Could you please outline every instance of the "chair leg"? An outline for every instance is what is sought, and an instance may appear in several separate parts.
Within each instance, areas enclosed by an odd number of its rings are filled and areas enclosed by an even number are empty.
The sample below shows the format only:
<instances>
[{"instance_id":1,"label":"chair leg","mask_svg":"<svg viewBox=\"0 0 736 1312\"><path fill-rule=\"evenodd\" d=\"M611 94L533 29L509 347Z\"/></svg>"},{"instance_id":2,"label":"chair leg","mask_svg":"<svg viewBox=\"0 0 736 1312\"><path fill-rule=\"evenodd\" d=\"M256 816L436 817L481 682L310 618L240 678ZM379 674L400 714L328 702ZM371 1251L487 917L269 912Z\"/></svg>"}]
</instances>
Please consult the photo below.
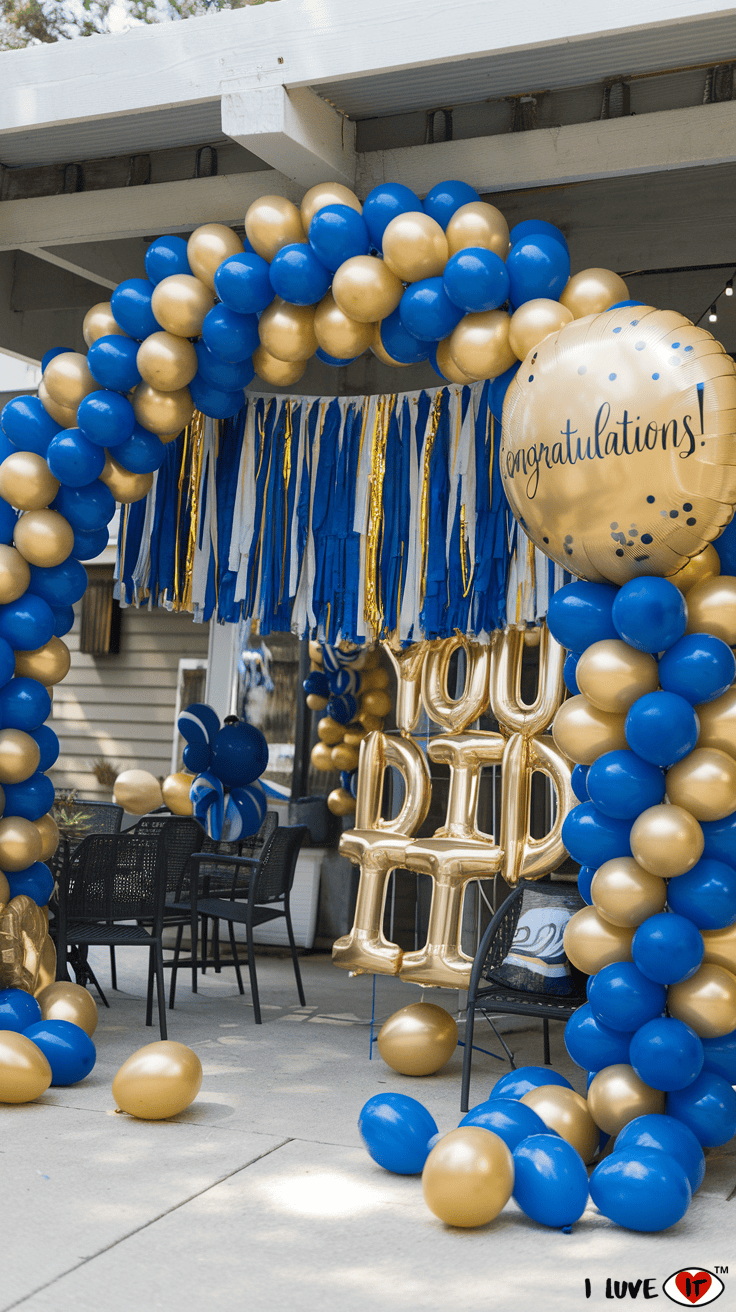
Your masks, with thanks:
<instances>
[{"instance_id":1,"label":"chair leg","mask_svg":"<svg viewBox=\"0 0 736 1312\"><path fill-rule=\"evenodd\" d=\"M149 952L148 986L147 990L146 1017L145 1023L147 1027L152 1025L153 990L155 962L154 953L154 945L152 942Z\"/></svg>"},{"instance_id":2,"label":"chair leg","mask_svg":"<svg viewBox=\"0 0 736 1312\"><path fill-rule=\"evenodd\" d=\"M248 962L255 1023L262 1024L255 964L252 924L246 924L247 940Z\"/></svg>"},{"instance_id":3,"label":"chair leg","mask_svg":"<svg viewBox=\"0 0 736 1312\"><path fill-rule=\"evenodd\" d=\"M191 960L192 982L192 992L197 994L197 961L198 939L198 913L193 909L191 916L190 930L191 940ZM206 950L207 940L205 935L203 942L204 946L203 950L206 957Z\"/></svg>"},{"instance_id":4,"label":"chair leg","mask_svg":"<svg viewBox=\"0 0 736 1312\"><path fill-rule=\"evenodd\" d=\"M161 1040L167 1040L166 1005L162 943L158 937L155 944L155 962L157 993L157 1001Z\"/></svg>"},{"instance_id":5,"label":"chair leg","mask_svg":"<svg viewBox=\"0 0 736 1312\"><path fill-rule=\"evenodd\" d=\"M550 1046L549 1019L544 1019L543 1022L544 1048L544 1065L551 1065Z\"/></svg>"},{"instance_id":6,"label":"chair leg","mask_svg":"<svg viewBox=\"0 0 736 1312\"><path fill-rule=\"evenodd\" d=\"M171 966L171 981L169 1003L169 1008L174 1010L174 1005L178 967L178 963L181 947L184 925L178 925L176 940L174 950L174 955Z\"/></svg>"},{"instance_id":7,"label":"chair leg","mask_svg":"<svg viewBox=\"0 0 736 1312\"><path fill-rule=\"evenodd\" d=\"M203 915L202 918L202 933L203 955L201 966L201 972L204 976L207 966L207 957L209 930L209 924L208 917Z\"/></svg>"},{"instance_id":8,"label":"chair leg","mask_svg":"<svg viewBox=\"0 0 736 1312\"><path fill-rule=\"evenodd\" d=\"M115 952L115 947L111 945L109 950L110 952L110 962L111 986L114 991L117 991L116 959Z\"/></svg>"},{"instance_id":9,"label":"chair leg","mask_svg":"<svg viewBox=\"0 0 736 1312\"><path fill-rule=\"evenodd\" d=\"M213 924L212 941L214 965L215 973L221 974L220 946L219 931L219 919L214 919Z\"/></svg>"},{"instance_id":10,"label":"chair leg","mask_svg":"<svg viewBox=\"0 0 736 1312\"><path fill-rule=\"evenodd\" d=\"M471 1063L472 1059L475 1011L475 1002L468 997L464 1042L461 1088L461 1111L464 1113L468 1111Z\"/></svg>"},{"instance_id":11,"label":"chair leg","mask_svg":"<svg viewBox=\"0 0 736 1312\"><path fill-rule=\"evenodd\" d=\"M302 1006L306 1005L305 997L302 982L291 918L288 898L285 904L285 916L287 929L291 950L292 959L297 986L299 999Z\"/></svg>"},{"instance_id":12,"label":"chair leg","mask_svg":"<svg viewBox=\"0 0 736 1312\"><path fill-rule=\"evenodd\" d=\"M229 933L232 955L240 994L244 995L244 988L241 971L234 930L234 925L232 921L228 921Z\"/></svg>"}]
</instances>

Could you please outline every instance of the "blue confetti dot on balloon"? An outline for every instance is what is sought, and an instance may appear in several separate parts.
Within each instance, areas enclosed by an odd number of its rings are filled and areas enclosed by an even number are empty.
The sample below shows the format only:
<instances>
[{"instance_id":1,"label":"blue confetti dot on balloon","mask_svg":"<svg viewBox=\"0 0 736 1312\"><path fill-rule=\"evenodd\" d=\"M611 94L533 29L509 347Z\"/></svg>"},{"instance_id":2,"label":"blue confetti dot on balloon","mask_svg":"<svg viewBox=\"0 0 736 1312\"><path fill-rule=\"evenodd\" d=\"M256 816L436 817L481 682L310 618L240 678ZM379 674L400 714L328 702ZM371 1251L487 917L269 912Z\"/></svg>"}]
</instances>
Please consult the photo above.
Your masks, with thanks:
<instances>
[{"instance_id":1,"label":"blue confetti dot on balloon","mask_svg":"<svg viewBox=\"0 0 736 1312\"><path fill-rule=\"evenodd\" d=\"M641 542L647 545L651 543L653 539L652 540L652 535L648 534L643 534L641 538Z\"/></svg>"},{"instance_id":2,"label":"blue confetti dot on balloon","mask_svg":"<svg viewBox=\"0 0 736 1312\"><path fill-rule=\"evenodd\" d=\"M681 343L677 342L676 342L672 344L672 349L678 349ZM687 348L690 349L692 348Z\"/></svg>"},{"instance_id":3,"label":"blue confetti dot on balloon","mask_svg":"<svg viewBox=\"0 0 736 1312\"><path fill-rule=\"evenodd\" d=\"M653 380L658 380L660 376L659 373L654 373L652 376Z\"/></svg>"},{"instance_id":4,"label":"blue confetti dot on balloon","mask_svg":"<svg viewBox=\"0 0 736 1312\"><path fill-rule=\"evenodd\" d=\"M687 527L688 526L694 526L697 522L696 518L691 517L686 520Z\"/></svg>"},{"instance_id":5,"label":"blue confetti dot on balloon","mask_svg":"<svg viewBox=\"0 0 736 1312\"><path fill-rule=\"evenodd\" d=\"M635 349L638 351L645 349L646 342L642 341L635 344Z\"/></svg>"},{"instance_id":6,"label":"blue confetti dot on balloon","mask_svg":"<svg viewBox=\"0 0 736 1312\"><path fill-rule=\"evenodd\" d=\"M653 504L656 500L655 496L651 495L647 496L647 498L648 504Z\"/></svg>"},{"instance_id":7,"label":"blue confetti dot on balloon","mask_svg":"<svg viewBox=\"0 0 736 1312\"><path fill-rule=\"evenodd\" d=\"M609 375L609 379L610 381L614 381L617 377L617 373L612 373L610 374Z\"/></svg>"},{"instance_id":8,"label":"blue confetti dot on balloon","mask_svg":"<svg viewBox=\"0 0 736 1312\"><path fill-rule=\"evenodd\" d=\"M613 333L617 334L621 332L621 327L619 326L613 329Z\"/></svg>"},{"instance_id":9,"label":"blue confetti dot on balloon","mask_svg":"<svg viewBox=\"0 0 736 1312\"><path fill-rule=\"evenodd\" d=\"M585 374L587 372L587 368L585 365L581 365L578 369L578 374L581 375Z\"/></svg>"}]
</instances>

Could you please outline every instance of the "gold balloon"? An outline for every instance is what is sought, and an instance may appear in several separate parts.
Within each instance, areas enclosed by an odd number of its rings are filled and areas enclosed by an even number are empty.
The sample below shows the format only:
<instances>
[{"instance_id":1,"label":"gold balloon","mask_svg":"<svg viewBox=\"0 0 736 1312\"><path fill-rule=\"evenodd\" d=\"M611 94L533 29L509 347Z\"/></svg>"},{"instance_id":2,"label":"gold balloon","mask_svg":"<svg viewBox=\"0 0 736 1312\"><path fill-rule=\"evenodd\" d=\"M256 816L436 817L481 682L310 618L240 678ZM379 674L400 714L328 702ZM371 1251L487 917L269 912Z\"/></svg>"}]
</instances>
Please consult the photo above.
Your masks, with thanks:
<instances>
[{"instance_id":1,"label":"gold balloon","mask_svg":"<svg viewBox=\"0 0 736 1312\"><path fill-rule=\"evenodd\" d=\"M338 308L353 321L373 324L388 316L397 308L404 290L400 278L379 258L369 255L359 255L347 259L333 275L332 294Z\"/></svg>"},{"instance_id":2,"label":"gold balloon","mask_svg":"<svg viewBox=\"0 0 736 1312\"><path fill-rule=\"evenodd\" d=\"M317 641L313 640L309 640L308 645L309 658L314 668L321 669L323 666L323 652L321 644Z\"/></svg>"},{"instance_id":3,"label":"gold balloon","mask_svg":"<svg viewBox=\"0 0 736 1312\"><path fill-rule=\"evenodd\" d=\"M42 378L38 387L38 396L47 412L53 420L64 428L72 428L76 426L77 405L70 407L59 405L51 398L44 384Z\"/></svg>"},{"instance_id":4,"label":"gold balloon","mask_svg":"<svg viewBox=\"0 0 736 1312\"><path fill-rule=\"evenodd\" d=\"M736 975L736 926L731 925L719 930L701 931L705 948L704 961L719 965Z\"/></svg>"},{"instance_id":5,"label":"gold balloon","mask_svg":"<svg viewBox=\"0 0 736 1312\"><path fill-rule=\"evenodd\" d=\"M495 310L465 315L451 334L449 340L449 352L457 367L471 377L479 379L494 378L503 373L516 362L516 357L509 343L509 316L504 310Z\"/></svg>"},{"instance_id":6,"label":"gold balloon","mask_svg":"<svg viewBox=\"0 0 736 1312\"><path fill-rule=\"evenodd\" d=\"M719 698L711 702L698 705L697 714L700 725L698 747L719 749L736 758L736 684Z\"/></svg>"},{"instance_id":7,"label":"gold balloon","mask_svg":"<svg viewBox=\"0 0 736 1312\"><path fill-rule=\"evenodd\" d=\"M271 355L262 345L257 348L252 357L253 366L258 377L273 386L284 387L290 387L301 379L306 369L306 361L285 362Z\"/></svg>"},{"instance_id":8,"label":"gold balloon","mask_svg":"<svg viewBox=\"0 0 736 1312\"><path fill-rule=\"evenodd\" d=\"M169 392L161 391L141 381L133 392L132 403L137 421L150 432L159 433L180 432L190 421L194 412L194 407L188 387Z\"/></svg>"},{"instance_id":9,"label":"gold balloon","mask_svg":"<svg viewBox=\"0 0 736 1312\"><path fill-rule=\"evenodd\" d=\"M0 466L0 496L18 510L37 510L47 507L57 494L60 484L54 477L43 457L33 452L17 451L7 456Z\"/></svg>"},{"instance_id":10,"label":"gold balloon","mask_svg":"<svg viewBox=\"0 0 736 1312\"><path fill-rule=\"evenodd\" d=\"M83 321L82 332L86 344L89 348L101 337L115 335L128 336L117 323L113 316L110 301L96 304L87 311Z\"/></svg>"},{"instance_id":11,"label":"gold balloon","mask_svg":"<svg viewBox=\"0 0 736 1312\"><path fill-rule=\"evenodd\" d=\"M74 532L69 522L59 513L48 508L25 512L16 523L13 538L15 546L29 564L44 567L52 567L61 563L68 558L72 550L74 541Z\"/></svg>"},{"instance_id":12,"label":"gold balloon","mask_svg":"<svg viewBox=\"0 0 736 1312\"><path fill-rule=\"evenodd\" d=\"M33 823L21 817L5 817L0 820L0 868L11 872L25 869L35 861L39 860L42 847L41 835ZM2 730L0 735L7 734L10 730ZM5 782L12 782L6 778Z\"/></svg>"},{"instance_id":13,"label":"gold balloon","mask_svg":"<svg viewBox=\"0 0 736 1312\"><path fill-rule=\"evenodd\" d=\"M318 345L327 353L338 359L349 359L359 355L371 345L374 337L373 323L361 322L350 318L339 308L330 290L316 307L314 315L314 331Z\"/></svg>"},{"instance_id":14,"label":"gold balloon","mask_svg":"<svg viewBox=\"0 0 736 1312\"><path fill-rule=\"evenodd\" d=\"M613 750L625 750L628 746L624 731L625 715L605 712L594 706L581 694L568 699L560 708L555 717L552 732L556 745L570 760L586 765L592 764L598 756Z\"/></svg>"},{"instance_id":15,"label":"gold balloon","mask_svg":"<svg viewBox=\"0 0 736 1312\"><path fill-rule=\"evenodd\" d=\"M309 227L314 216L319 210L327 206L336 205L344 205L355 210L358 214L362 214L362 205L354 192L342 184L336 183L322 183L310 188L302 199L301 206L301 219L305 233L309 233Z\"/></svg>"},{"instance_id":16,"label":"gold balloon","mask_svg":"<svg viewBox=\"0 0 736 1312\"><path fill-rule=\"evenodd\" d=\"M214 292L214 276L221 263L230 256L243 252L244 248L242 241L232 229L221 224L211 223L198 227L190 236L187 243L187 257L193 273L208 288ZM158 317L154 307L154 314ZM191 335L185 332L184 336Z\"/></svg>"},{"instance_id":17,"label":"gold balloon","mask_svg":"<svg viewBox=\"0 0 736 1312\"><path fill-rule=\"evenodd\" d=\"M320 741L314 745L311 751L311 762L315 769L324 772L331 772L334 768L332 762L332 748L326 743Z\"/></svg>"},{"instance_id":18,"label":"gold balloon","mask_svg":"<svg viewBox=\"0 0 736 1312\"><path fill-rule=\"evenodd\" d=\"M30 1102L41 1096L51 1085L52 1073L48 1060L40 1048L24 1035L4 1029L0 1034L0 1103L19 1104Z\"/></svg>"},{"instance_id":19,"label":"gold balloon","mask_svg":"<svg viewBox=\"0 0 736 1312\"><path fill-rule=\"evenodd\" d=\"M213 294L198 277L186 274L175 274L162 279L153 290L151 305L153 314L165 333L153 333L151 337L159 339L174 335L179 339L198 336L201 332L205 316L213 307L215 302ZM148 350L149 337L142 344L137 357L138 367L145 381L163 391L173 391L188 384L191 378L177 384L165 386L149 375L156 372L155 364L164 369L167 378L172 371L172 363L179 372L185 372L181 355L175 362L171 350L168 351L162 365L161 356L166 343L160 343L160 349L153 348ZM141 368L141 360L147 368L146 374ZM188 344L193 355L195 349Z\"/></svg>"},{"instance_id":20,"label":"gold balloon","mask_svg":"<svg viewBox=\"0 0 736 1312\"><path fill-rule=\"evenodd\" d=\"M491 250L505 261L509 248L509 230L507 222L501 212L493 206L481 201L475 201L461 206L452 216L447 226L446 235L450 255L467 248L481 248Z\"/></svg>"},{"instance_id":21,"label":"gold balloon","mask_svg":"<svg viewBox=\"0 0 736 1312\"><path fill-rule=\"evenodd\" d=\"M175 391L186 386L193 380L198 368L197 356L193 345L182 336L176 336L171 332L164 331L150 334L141 344L137 354L137 366L143 381L162 392Z\"/></svg>"},{"instance_id":22,"label":"gold balloon","mask_svg":"<svg viewBox=\"0 0 736 1312\"><path fill-rule=\"evenodd\" d=\"M555 1131L576 1149L586 1164L593 1160L598 1147L600 1135L599 1130L591 1115L586 1099L572 1089L556 1085L541 1085L523 1095L520 1101L534 1110L548 1128Z\"/></svg>"},{"instance_id":23,"label":"gold balloon","mask_svg":"<svg viewBox=\"0 0 736 1312\"><path fill-rule=\"evenodd\" d=\"M187 816L193 814L193 805L190 795L190 788L195 776L184 772L177 772L167 776L162 785L163 802L173 814Z\"/></svg>"},{"instance_id":24,"label":"gold balloon","mask_svg":"<svg viewBox=\"0 0 736 1312\"><path fill-rule=\"evenodd\" d=\"M428 716L449 732L460 733L484 714L489 704L489 677L491 665L491 650L488 645L472 642L459 634L428 650L421 671L421 694ZM462 648L465 659L465 680L461 698L455 699L449 693L449 682L452 657Z\"/></svg>"},{"instance_id":25,"label":"gold balloon","mask_svg":"<svg viewBox=\"0 0 736 1312\"><path fill-rule=\"evenodd\" d=\"M314 354L318 344L315 332L315 309L314 305L298 306L287 302L276 296L262 314L259 321L259 332L261 344L269 354L282 361L294 363L308 360Z\"/></svg>"},{"instance_id":26,"label":"gold balloon","mask_svg":"<svg viewBox=\"0 0 736 1312\"><path fill-rule=\"evenodd\" d=\"M34 739L26 732L13 728L0 729L0 783L19 783L29 778L38 768L40 757L40 750ZM0 869L4 863L0 860Z\"/></svg>"},{"instance_id":27,"label":"gold balloon","mask_svg":"<svg viewBox=\"0 0 736 1312\"><path fill-rule=\"evenodd\" d=\"M736 976L724 966L705 960L698 970L689 978L669 986L667 994L667 1007L669 1015L686 1023L702 1038L713 1038L732 1033L736 1026Z\"/></svg>"},{"instance_id":28,"label":"gold balloon","mask_svg":"<svg viewBox=\"0 0 736 1312\"><path fill-rule=\"evenodd\" d=\"M97 1005L88 990L75 983L59 981L47 986L36 994L44 1020L65 1020L82 1028L88 1036L92 1037L97 1027L98 1019Z\"/></svg>"},{"instance_id":29,"label":"gold balloon","mask_svg":"<svg viewBox=\"0 0 736 1312\"><path fill-rule=\"evenodd\" d=\"M519 360L523 360L529 352L552 333L557 331L573 320L572 312L558 302L548 299L541 298L528 301L518 308L511 317L509 328L509 345Z\"/></svg>"},{"instance_id":30,"label":"gold balloon","mask_svg":"<svg viewBox=\"0 0 736 1312\"><path fill-rule=\"evenodd\" d=\"M99 389L99 385L90 372L87 364L86 355L75 352L67 351L52 358L43 373L44 386L52 400L63 407L76 408L83 398L90 393Z\"/></svg>"},{"instance_id":31,"label":"gold balloon","mask_svg":"<svg viewBox=\"0 0 736 1312\"><path fill-rule=\"evenodd\" d=\"M568 922L564 935L564 950L571 963L584 974L595 974L605 966L616 962L632 960L631 947L634 929L612 925L601 917L594 906L588 906L575 913Z\"/></svg>"},{"instance_id":32,"label":"gold balloon","mask_svg":"<svg viewBox=\"0 0 736 1312\"><path fill-rule=\"evenodd\" d=\"M153 485L153 473L134 473L124 468L114 457L111 453L107 452L105 465L99 476L100 480L107 485L118 503L125 504L131 504L138 501L147 495Z\"/></svg>"},{"instance_id":33,"label":"gold balloon","mask_svg":"<svg viewBox=\"0 0 736 1312\"><path fill-rule=\"evenodd\" d=\"M182 430L178 428L172 431L164 433L158 433L157 435L162 444L167 444L175 440L180 434Z\"/></svg>"},{"instance_id":34,"label":"gold balloon","mask_svg":"<svg viewBox=\"0 0 736 1312\"><path fill-rule=\"evenodd\" d=\"M10 888L6 877L4 873L0 872L0 907L2 907L10 901Z\"/></svg>"},{"instance_id":35,"label":"gold balloon","mask_svg":"<svg viewBox=\"0 0 736 1312\"><path fill-rule=\"evenodd\" d=\"M323 710L327 707L329 699L315 694L308 694L306 700L307 705L312 711Z\"/></svg>"},{"instance_id":36,"label":"gold balloon","mask_svg":"<svg viewBox=\"0 0 736 1312\"><path fill-rule=\"evenodd\" d=\"M60 835L56 821L50 812L33 822L40 835L42 844L41 853L38 859L43 862L47 862L55 853L59 845Z\"/></svg>"},{"instance_id":37,"label":"gold balloon","mask_svg":"<svg viewBox=\"0 0 736 1312\"><path fill-rule=\"evenodd\" d=\"M410 367L407 363L398 361L389 356L383 345L380 334L381 323L377 323L374 327L374 335L371 342L371 350L380 362L391 367L400 368Z\"/></svg>"},{"instance_id":38,"label":"gold balloon","mask_svg":"<svg viewBox=\"0 0 736 1312\"><path fill-rule=\"evenodd\" d=\"M587 1101L595 1123L607 1134L615 1136L633 1119L639 1116L653 1114L663 1114L665 1110L665 1093L647 1086L636 1074L629 1064L617 1064L605 1068L596 1074L588 1090Z\"/></svg>"},{"instance_id":39,"label":"gold balloon","mask_svg":"<svg viewBox=\"0 0 736 1312\"><path fill-rule=\"evenodd\" d=\"M510 1199L514 1185L514 1160L509 1148L500 1137L479 1127L465 1126L449 1132L434 1146L427 1159L422 1177L424 1199L431 1211L447 1225L471 1228L485 1225L496 1217Z\"/></svg>"},{"instance_id":40,"label":"gold balloon","mask_svg":"<svg viewBox=\"0 0 736 1312\"><path fill-rule=\"evenodd\" d=\"M600 268L592 268L577 273L570 278L560 297L560 304L571 311L575 319L604 312L617 303L629 299L627 284L615 273L609 270Z\"/></svg>"},{"instance_id":41,"label":"gold balloon","mask_svg":"<svg viewBox=\"0 0 736 1312\"><path fill-rule=\"evenodd\" d=\"M36 988L43 955L44 944L48 939L48 910L40 907L27 895L18 895L10 900L8 904L0 908L0 987L18 988L31 993Z\"/></svg>"},{"instance_id":42,"label":"gold balloon","mask_svg":"<svg viewBox=\"0 0 736 1312\"><path fill-rule=\"evenodd\" d=\"M361 722L355 721L345 727L343 740L347 746L352 747L359 748L361 743L366 736L367 732Z\"/></svg>"},{"instance_id":43,"label":"gold balloon","mask_svg":"<svg viewBox=\"0 0 736 1312\"><path fill-rule=\"evenodd\" d=\"M55 982L57 962L56 949L53 941L47 933L42 946L39 962L37 978L34 996L51 984Z\"/></svg>"},{"instance_id":44,"label":"gold balloon","mask_svg":"<svg viewBox=\"0 0 736 1312\"><path fill-rule=\"evenodd\" d=\"M467 385L476 380L457 366L450 352L451 335L438 342L436 353L437 366L442 375L450 382Z\"/></svg>"},{"instance_id":45,"label":"gold balloon","mask_svg":"<svg viewBox=\"0 0 736 1312\"><path fill-rule=\"evenodd\" d=\"M317 726L317 731L319 739L323 742L331 746L335 745L343 740L346 727L328 716L324 716L319 722Z\"/></svg>"},{"instance_id":46,"label":"gold balloon","mask_svg":"<svg viewBox=\"0 0 736 1312\"><path fill-rule=\"evenodd\" d=\"M651 874L630 857L617 857L606 862L597 869L591 884L591 895L594 906L600 917L612 924L627 928L636 928L646 919L663 911L666 903L667 887L662 877Z\"/></svg>"},{"instance_id":47,"label":"gold balloon","mask_svg":"<svg viewBox=\"0 0 736 1312\"><path fill-rule=\"evenodd\" d=\"M359 760L359 753L357 749L349 746L342 742L337 744L333 747L331 752L332 768L341 771L349 772L357 768Z\"/></svg>"},{"instance_id":48,"label":"gold balloon","mask_svg":"<svg viewBox=\"0 0 736 1312\"><path fill-rule=\"evenodd\" d=\"M361 673L360 691L362 692L387 689L390 684L390 676L388 670L382 667L378 667L373 669L366 669Z\"/></svg>"},{"instance_id":49,"label":"gold balloon","mask_svg":"<svg viewBox=\"0 0 736 1312\"><path fill-rule=\"evenodd\" d=\"M615 639L605 639L591 645L581 654L576 667L575 675L580 691L592 705L605 712L615 714L625 714L639 697L656 690L659 686L658 663L651 654L633 648L626 643Z\"/></svg>"},{"instance_id":50,"label":"gold balloon","mask_svg":"<svg viewBox=\"0 0 736 1312\"><path fill-rule=\"evenodd\" d=\"M435 1073L447 1064L457 1047L458 1034L456 1021L445 1009L434 1004L421 1002L408 1005L392 1015L381 1027L377 1040L379 1052L386 1064L399 1073L412 1076L423 1076Z\"/></svg>"},{"instance_id":51,"label":"gold balloon","mask_svg":"<svg viewBox=\"0 0 736 1312\"><path fill-rule=\"evenodd\" d=\"M391 698L384 690L369 690L360 696L361 710L365 710L372 714L383 718L388 715L391 709Z\"/></svg>"},{"instance_id":52,"label":"gold balloon","mask_svg":"<svg viewBox=\"0 0 736 1312\"><path fill-rule=\"evenodd\" d=\"M69 671L71 662L70 651L63 641L54 635L46 644L36 650L16 652L15 674L36 679L43 684L51 694L53 685L62 681Z\"/></svg>"},{"instance_id":53,"label":"gold balloon","mask_svg":"<svg viewBox=\"0 0 736 1312\"><path fill-rule=\"evenodd\" d=\"M28 588L30 581L30 570L27 561L14 546L0 544L0 604L9 603L19 598Z\"/></svg>"},{"instance_id":54,"label":"gold balloon","mask_svg":"<svg viewBox=\"0 0 736 1312\"><path fill-rule=\"evenodd\" d=\"M192 1050L181 1043L165 1040L144 1046L127 1059L117 1072L112 1085L113 1098L120 1109L140 1119L159 1120L176 1116L187 1108L195 1099L201 1087L203 1074L200 1060Z\"/></svg>"},{"instance_id":55,"label":"gold balloon","mask_svg":"<svg viewBox=\"0 0 736 1312\"><path fill-rule=\"evenodd\" d=\"M351 793L342 787L331 791L328 796L327 801L327 805L332 814L342 817L354 813L356 804L355 800Z\"/></svg>"},{"instance_id":56,"label":"gold balloon","mask_svg":"<svg viewBox=\"0 0 736 1312\"><path fill-rule=\"evenodd\" d=\"M688 871L699 861L704 849L704 835L699 823L690 812L677 805L660 804L649 808L640 814L633 823L630 834L630 843L633 856L641 866L652 874L665 878L675 877Z\"/></svg>"},{"instance_id":57,"label":"gold balloon","mask_svg":"<svg viewBox=\"0 0 736 1312\"><path fill-rule=\"evenodd\" d=\"M666 776L666 790L669 801L689 812L699 821L711 821L724 818L736 809L736 760L725 752L714 748L696 748L691 753L670 768Z\"/></svg>"},{"instance_id":58,"label":"gold balloon","mask_svg":"<svg viewBox=\"0 0 736 1312\"><path fill-rule=\"evenodd\" d=\"M267 195L260 198L252 203L245 215L245 227L246 235L255 252L270 262L283 246L296 243L305 243L307 239L299 210L293 203L278 195Z\"/></svg>"},{"instance_id":59,"label":"gold balloon","mask_svg":"<svg viewBox=\"0 0 736 1312\"><path fill-rule=\"evenodd\" d=\"M715 538L731 516L736 499L736 466L728 465L736 405L736 365L706 332L676 312L645 307L617 309L575 321L541 342L511 382L504 403L500 464L503 483L512 511L536 546L561 566L583 578L620 584L640 575L671 575ZM699 584L688 595L688 607L700 589L718 586L718 579ZM732 584L728 605L732 620L736 615ZM736 642L736 619L730 626Z\"/></svg>"},{"instance_id":60,"label":"gold balloon","mask_svg":"<svg viewBox=\"0 0 736 1312\"><path fill-rule=\"evenodd\" d=\"M125 770L116 777L113 793L113 799L116 804L122 806L127 813L143 815L162 805L163 801L162 790L158 780L148 771L136 769Z\"/></svg>"},{"instance_id":61,"label":"gold balloon","mask_svg":"<svg viewBox=\"0 0 736 1312\"><path fill-rule=\"evenodd\" d=\"M390 270L406 283L441 275L449 256L447 237L438 223L428 215L420 212L410 212L396 215L389 223L384 231L382 243L384 259Z\"/></svg>"},{"instance_id":62,"label":"gold balloon","mask_svg":"<svg viewBox=\"0 0 736 1312\"><path fill-rule=\"evenodd\" d=\"M687 601L688 621L686 633L708 633L720 638L730 646L736 645L736 576L722 575L703 580L690 589Z\"/></svg>"},{"instance_id":63,"label":"gold balloon","mask_svg":"<svg viewBox=\"0 0 736 1312\"><path fill-rule=\"evenodd\" d=\"M721 573L720 559L716 549L710 542L702 551L689 559L684 566L668 577L682 593L686 594L695 586L703 581L717 577Z\"/></svg>"}]
</instances>

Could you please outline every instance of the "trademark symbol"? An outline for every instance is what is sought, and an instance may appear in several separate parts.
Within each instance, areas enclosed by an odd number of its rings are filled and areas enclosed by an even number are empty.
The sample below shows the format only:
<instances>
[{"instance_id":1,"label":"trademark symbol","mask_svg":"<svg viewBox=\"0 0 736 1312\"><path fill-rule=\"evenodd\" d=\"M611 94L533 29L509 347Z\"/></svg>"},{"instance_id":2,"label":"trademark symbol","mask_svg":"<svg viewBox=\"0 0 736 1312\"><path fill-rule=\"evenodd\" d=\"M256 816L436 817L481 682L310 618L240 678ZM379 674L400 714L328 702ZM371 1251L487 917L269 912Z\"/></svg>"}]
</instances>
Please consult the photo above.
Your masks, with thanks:
<instances>
[{"instance_id":1,"label":"trademark symbol","mask_svg":"<svg viewBox=\"0 0 736 1312\"><path fill-rule=\"evenodd\" d=\"M717 1274L728 1274L729 1269L728 1265L725 1266L715 1265L714 1269Z\"/></svg>"}]
</instances>

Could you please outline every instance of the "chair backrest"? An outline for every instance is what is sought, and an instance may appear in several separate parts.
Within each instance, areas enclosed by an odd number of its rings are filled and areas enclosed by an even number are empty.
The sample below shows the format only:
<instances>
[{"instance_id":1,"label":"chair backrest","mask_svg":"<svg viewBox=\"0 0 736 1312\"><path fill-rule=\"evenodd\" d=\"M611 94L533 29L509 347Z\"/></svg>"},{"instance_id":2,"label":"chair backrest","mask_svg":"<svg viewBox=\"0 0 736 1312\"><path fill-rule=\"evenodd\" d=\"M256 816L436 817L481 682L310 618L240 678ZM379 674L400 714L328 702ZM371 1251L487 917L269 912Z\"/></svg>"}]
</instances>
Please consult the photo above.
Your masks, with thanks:
<instances>
[{"instance_id":1,"label":"chair backrest","mask_svg":"<svg viewBox=\"0 0 736 1312\"><path fill-rule=\"evenodd\" d=\"M166 891L163 836L154 837L130 833L108 835L92 834L82 841L71 856L67 878L61 884L60 899L65 920L114 921L152 918L156 924L160 921Z\"/></svg>"},{"instance_id":2,"label":"chair backrest","mask_svg":"<svg viewBox=\"0 0 736 1312\"><path fill-rule=\"evenodd\" d=\"M144 837L161 838L164 844L164 859L166 867L166 892L177 900L189 896L189 856L201 850L207 839L205 830L194 817L174 816L167 812L143 816L128 832Z\"/></svg>"},{"instance_id":3,"label":"chair backrest","mask_svg":"<svg viewBox=\"0 0 736 1312\"><path fill-rule=\"evenodd\" d=\"M201 851L212 853L214 858L218 855L241 856L257 859L261 856L264 850L278 828L278 811L267 811L265 818L256 834L231 842L214 840L206 836ZM207 882L208 892L213 895L228 894L234 896L247 894L252 870L248 868L240 868L234 876L232 868L226 865L218 865L214 859L212 864L203 862L200 866L200 877Z\"/></svg>"},{"instance_id":4,"label":"chair backrest","mask_svg":"<svg viewBox=\"0 0 736 1312\"><path fill-rule=\"evenodd\" d=\"M77 798L74 802L71 813L74 819L75 831L79 833L79 839L92 834L112 834L120 832L124 813L123 808L115 804Z\"/></svg>"},{"instance_id":5,"label":"chair backrest","mask_svg":"<svg viewBox=\"0 0 736 1312\"><path fill-rule=\"evenodd\" d=\"M263 852L261 861L254 877L252 900L256 904L282 900L290 892L293 882L298 854L308 832L307 826L295 826L293 827L278 827Z\"/></svg>"}]
</instances>

